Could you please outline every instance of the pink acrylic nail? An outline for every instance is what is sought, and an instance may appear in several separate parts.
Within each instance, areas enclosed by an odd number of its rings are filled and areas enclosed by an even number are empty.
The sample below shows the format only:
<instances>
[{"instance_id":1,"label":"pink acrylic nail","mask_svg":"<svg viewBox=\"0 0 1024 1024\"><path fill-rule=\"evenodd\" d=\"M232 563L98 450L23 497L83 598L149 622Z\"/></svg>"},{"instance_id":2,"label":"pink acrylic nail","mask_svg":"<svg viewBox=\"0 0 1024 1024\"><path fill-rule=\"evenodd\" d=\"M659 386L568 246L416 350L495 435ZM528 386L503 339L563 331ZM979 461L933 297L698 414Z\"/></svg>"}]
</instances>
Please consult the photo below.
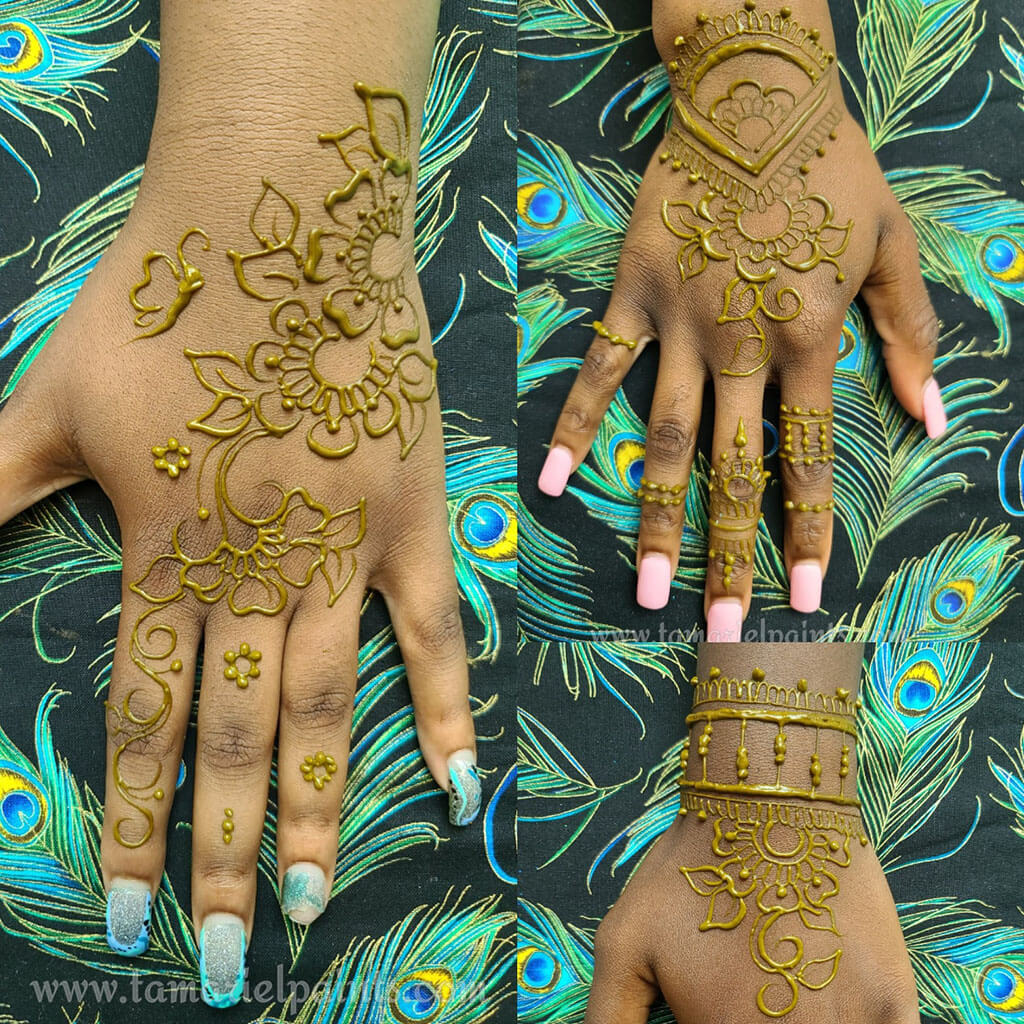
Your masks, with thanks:
<instances>
[{"instance_id":1,"label":"pink acrylic nail","mask_svg":"<svg viewBox=\"0 0 1024 1024\"><path fill-rule=\"evenodd\" d=\"M941 437L947 429L947 419L938 384L932 376L926 384L923 391L923 405L926 431L929 437L933 439Z\"/></svg>"},{"instance_id":2,"label":"pink acrylic nail","mask_svg":"<svg viewBox=\"0 0 1024 1024\"><path fill-rule=\"evenodd\" d=\"M741 603L734 599L719 599L712 602L708 610L707 623L707 642L740 642L743 616Z\"/></svg>"},{"instance_id":3,"label":"pink acrylic nail","mask_svg":"<svg viewBox=\"0 0 1024 1024\"><path fill-rule=\"evenodd\" d=\"M822 572L818 562L801 562L793 566L790 577L790 604L793 609L802 613L811 613L817 611L820 607L822 587Z\"/></svg>"},{"instance_id":4,"label":"pink acrylic nail","mask_svg":"<svg viewBox=\"0 0 1024 1024\"><path fill-rule=\"evenodd\" d=\"M669 600L671 584L671 563L667 556L657 553L653 553L644 556L641 560L638 574L636 596L637 603L642 607L649 609L659 609L665 607Z\"/></svg>"},{"instance_id":5,"label":"pink acrylic nail","mask_svg":"<svg viewBox=\"0 0 1024 1024\"><path fill-rule=\"evenodd\" d=\"M558 497L563 493L572 471L573 456L569 450L560 446L555 446L550 449L538 479L538 487L541 492L552 497Z\"/></svg>"}]
</instances>

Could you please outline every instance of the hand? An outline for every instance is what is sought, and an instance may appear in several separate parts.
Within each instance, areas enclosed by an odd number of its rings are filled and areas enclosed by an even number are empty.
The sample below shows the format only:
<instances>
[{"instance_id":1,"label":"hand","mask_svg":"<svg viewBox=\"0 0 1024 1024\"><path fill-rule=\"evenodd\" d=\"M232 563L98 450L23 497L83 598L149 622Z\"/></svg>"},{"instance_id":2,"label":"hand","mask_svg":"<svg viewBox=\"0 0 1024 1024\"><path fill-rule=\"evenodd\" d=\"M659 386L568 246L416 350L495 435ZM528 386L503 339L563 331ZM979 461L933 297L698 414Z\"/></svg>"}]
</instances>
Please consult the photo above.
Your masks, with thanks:
<instances>
[{"instance_id":1,"label":"hand","mask_svg":"<svg viewBox=\"0 0 1024 1024\"><path fill-rule=\"evenodd\" d=\"M855 830L852 836L826 829L797 830L776 824L769 835L764 826L744 827L726 819L699 821L694 813L678 819L657 842L595 933L595 972L584 1024L642 1024L660 990L678 1021L764 1021L781 1015L789 1023L920 1024L914 980L893 901L871 846L862 846ZM799 879L781 896L777 878ZM785 856L795 849L804 851L804 857Z\"/></svg>"},{"instance_id":2,"label":"hand","mask_svg":"<svg viewBox=\"0 0 1024 1024\"><path fill-rule=\"evenodd\" d=\"M699 25L692 4L665 0L654 5L654 36L669 72L674 102L673 127L652 158L641 183L607 310L559 417L538 487L556 497L588 454L606 410L630 368L652 340L661 343L658 375L648 426L637 554L637 603L646 608L665 606L677 565L705 380L710 377L716 401L709 488L709 545L705 603L710 639L737 639L751 599L754 545L767 473L763 465L762 400L767 382L781 389L780 461L785 517L785 558L795 610L816 611L831 549L833 445L832 382L846 308L859 292L866 300L884 344L884 354L896 399L936 437L945 429L945 416L932 369L938 325L922 279L913 229L887 185L864 135L843 104L826 4L810 0L788 17L773 9L717 3Z\"/></svg>"},{"instance_id":3,"label":"hand","mask_svg":"<svg viewBox=\"0 0 1024 1024\"><path fill-rule=\"evenodd\" d=\"M323 911L333 883L356 672L360 607L367 587L383 593L402 649L424 758L438 785L449 792L451 822L468 825L480 803L464 641L448 529L441 423L427 317L414 270L412 235L422 73L412 75L408 101L392 89L326 82L330 116L311 99L300 116L237 110L240 136L227 133L234 120L195 119L187 131L172 97L181 98L181 60L167 53L151 154L132 215L0 415L0 523L57 488L88 477L98 481L112 502L121 528L124 564L122 612L107 706L107 784L102 852L110 945L128 956L145 951L151 902L161 881L169 816L203 640L194 795L192 898L204 999L222 1007L238 1000L253 917L258 853L277 736L277 859L283 911L306 925ZM255 104L257 94L230 62L193 80L189 113L211 111L219 93ZM210 25L176 8L164 18L165 36L179 45ZM417 4L405 14L429 47L436 12ZM235 18L228 5L213 5L208 18Z\"/></svg>"}]
</instances>

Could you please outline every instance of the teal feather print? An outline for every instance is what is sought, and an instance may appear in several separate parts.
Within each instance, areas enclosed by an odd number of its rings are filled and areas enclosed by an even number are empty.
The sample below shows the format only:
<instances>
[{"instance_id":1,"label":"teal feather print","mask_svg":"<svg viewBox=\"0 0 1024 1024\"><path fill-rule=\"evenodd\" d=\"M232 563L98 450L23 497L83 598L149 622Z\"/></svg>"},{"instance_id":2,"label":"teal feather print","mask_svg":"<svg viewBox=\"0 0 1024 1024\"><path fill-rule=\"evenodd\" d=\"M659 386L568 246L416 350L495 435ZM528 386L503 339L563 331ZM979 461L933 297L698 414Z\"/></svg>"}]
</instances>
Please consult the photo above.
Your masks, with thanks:
<instances>
[{"instance_id":1,"label":"teal feather print","mask_svg":"<svg viewBox=\"0 0 1024 1024\"><path fill-rule=\"evenodd\" d=\"M913 114L943 91L972 55L985 26L985 14L979 11L979 0L868 0L855 3L858 15L857 48L864 80L860 88L848 72L846 79L859 104L870 144L876 151L888 143L928 132L952 130L969 122L980 111L992 87L991 73L979 103L968 117L956 124L913 128Z\"/></svg>"},{"instance_id":2,"label":"teal feather print","mask_svg":"<svg viewBox=\"0 0 1024 1024\"><path fill-rule=\"evenodd\" d=\"M968 530L948 536L923 557L904 560L891 576L858 623L859 608L848 618L845 614L826 635L824 639L927 641L955 638L964 641L980 639L988 627L1019 594L1013 585L1020 568L1019 538L1009 533L1006 523L986 531L984 521L973 523Z\"/></svg>"},{"instance_id":3,"label":"teal feather print","mask_svg":"<svg viewBox=\"0 0 1024 1024\"><path fill-rule=\"evenodd\" d=\"M342 956L338 956L312 988L316 994L297 1007L290 998L279 1014L266 1013L259 1018L260 1024L421 1024L479 1024L495 1015L512 992L508 977L511 961L511 930L515 924L515 915L500 908L500 897L492 895L474 902L464 902L468 889L454 899L449 896L439 904L418 906L379 937L354 940Z\"/></svg>"},{"instance_id":4,"label":"teal feather print","mask_svg":"<svg viewBox=\"0 0 1024 1024\"><path fill-rule=\"evenodd\" d=\"M140 38L147 25L137 32L128 28L126 37L102 43L97 38L106 29L120 25L137 8L136 0L77 0L56 4L48 0L6 0L0 14L0 111L32 132L48 155L53 151L35 117L43 113L74 129L84 145L81 121L92 127L87 97L106 98L97 76L111 63L125 54ZM39 180L29 162L0 131L0 146L32 180L36 200L41 195Z\"/></svg>"},{"instance_id":5,"label":"teal feather print","mask_svg":"<svg viewBox=\"0 0 1024 1024\"><path fill-rule=\"evenodd\" d=\"M1024 204L994 186L987 172L967 170L956 165L892 170L886 173L887 181L914 225L921 254L922 270L926 277L959 294L966 294L991 317L997 331L994 354L1006 354L1010 345L1010 326L1003 299L1024 305Z\"/></svg>"},{"instance_id":6,"label":"teal feather print","mask_svg":"<svg viewBox=\"0 0 1024 1024\"><path fill-rule=\"evenodd\" d=\"M606 158L599 167L576 163L562 147L528 134L534 152L522 146L519 150L517 180L518 252L524 268L568 274L583 284L606 289L611 287L641 176Z\"/></svg>"},{"instance_id":7,"label":"teal feather print","mask_svg":"<svg viewBox=\"0 0 1024 1024\"><path fill-rule=\"evenodd\" d=\"M878 544L913 517L938 504L952 494L968 490L968 476L952 464L974 453L989 457L984 442L1001 441L999 432L969 426L974 417L1008 411L1008 406L994 407L990 401L1004 389L1006 384L978 378L955 378L942 393L949 420L947 432L937 440L928 439L922 424L908 417L893 395L884 366L881 340L868 330L857 306L851 306L843 329L843 346L833 380L836 458L834 484L836 514L848 534L859 576L862 581ZM939 360L940 367L959 358L955 351Z\"/></svg>"},{"instance_id":8,"label":"teal feather print","mask_svg":"<svg viewBox=\"0 0 1024 1024\"><path fill-rule=\"evenodd\" d=\"M640 773L622 781L605 785L598 784L559 738L534 716L521 707L518 712L519 729L517 762L518 820L521 824L562 823L561 830L567 832L573 826L572 832L540 867L547 867L571 847L591 822L605 801L620 790L636 781ZM540 809L536 801L544 802Z\"/></svg>"},{"instance_id":9,"label":"teal feather print","mask_svg":"<svg viewBox=\"0 0 1024 1024\"><path fill-rule=\"evenodd\" d=\"M12 616L30 610L36 651L44 661L54 664L66 661L75 653L75 647L61 654L54 653L46 646L39 618L43 606L49 597L66 588L105 574L121 574L121 547L100 518L93 522L86 519L70 495L62 493L35 505L8 524L0 536L0 585L33 583L33 587L15 603L5 601L0 624Z\"/></svg>"},{"instance_id":10,"label":"teal feather print","mask_svg":"<svg viewBox=\"0 0 1024 1024\"><path fill-rule=\"evenodd\" d=\"M649 31L649 27L624 30L617 29L595 0L519 0L518 57L545 62L594 62L580 81L551 105L557 105L575 96L599 74L623 44ZM544 48L540 50L533 48L538 44Z\"/></svg>"},{"instance_id":11,"label":"teal feather print","mask_svg":"<svg viewBox=\"0 0 1024 1024\"><path fill-rule=\"evenodd\" d=\"M486 249L496 262L502 279L490 276L482 270L478 271L482 279L500 291L515 295L517 291L518 262L516 244L512 241L489 229L482 221L478 221L478 229L480 237ZM499 215L505 222L511 234L515 235L515 228L507 214L496 204L486 197L482 197Z\"/></svg>"},{"instance_id":12,"label":"teal feather print","mask_svg":"<svg viewBox=\"0 0 1024 1024\"><path fill-rule=\"evenodd\" d=\"M457 212L458 192L448 201L446 191L453 164L471 146L490 95L488 88L480 99L470 97L483 47L467 45L480 34L456 28L449 34L439 36L435 44L431 70L424 106L422 136L417 179L417 197L415 227L416 269L421 272L438 251Z\"/></svg>"},{"instance_id":13,"label":"teal feather print","mask_svg":"<svg viewBox=\"0 0 1024 1024\"><path fill-rule=\"evenodd\" d=\"M905 844L938 814L941 821L942 802L958 782L971 749L971 734L965 730L966 715L982 696L989 666L974 644L940 642L929 644L878 644L869 666L862 696L863 708L858 739L859 793L864 821L883 869L891 871L908 865L903 852Z\"/></svg>"},{"instance_id":14,"label":"teal feather print","mask_svg":"<svg viewBox=\"0 0 1024 1024\"><path fill-rule=\"evenodd\" d=\"M593 976L594 963L593 930L572 924L565 925L551 909L526 899L519 899L517 950L517 1019L520 1024L541 1024L582 1021Z\"/></svg>"},{"instance_id":15,"label":"teal feather print","mask_svg":"<svg viewBox=\"0 0 1024 1024\"><path fill-rule=\"evenodd\" d=\"M473 660L494 660L500 648L501 634L498 614L487 584L491 582L507 587L515 587L517 578L518 512L516 497L516 451L509 447L483 444L486 439L476 437L446 421L446 481L449 515L449 525L456 576L460 591L485 631Z\"/></svg>"},{"instance_id":16,"label":"teal feather print","mask_svg":"<svg viewBox=\"0 0 1024 1024\"><path fill-rule=\"evenodd\" d=\"M67 309L102 254L121 228L136 198L142 168L138 167L122 176L95 196L82 203L61 220L59 229L41 243L33 267L45 259L44 270L36 282L39 289L0 320L0 332L9 329L11 334L0 348L0 360L20 349L26 349L0 395L0 401L7 398L48 339L60 318Z\"/></svg>"},{"instance_id":17,"label":"teal feather print","mask_svg":"<svg viewBox=\"0 0 1024 1024\"><path fill-rule=\"evenodd\" d=\"M671 98L668 74L663 64L658 63L632 79L616 92L602 110L599 121L599 128L603 136L605 126L613 110L620 104L625 104L623 116L627 123L633 115L647 108L629 141L621 149L627 149L638 144L660 125L666 133L671 120Z\"/></svg>"},{"instance_id":18,"label":"teal feather print","mask_svg":"<svg viewBox=\"0 0 1024 1024\"><path fill-rule=\"evenodd\" d=\"M470 11L484 15L492 20L498 25L515 28L518 20L518 0L477 0L476 4L469 6Z\"/></svg>"},{"instance_id":19,"label":"teal feather print","mask_svg":"<svg viewBox=\"0 0 1024 1024\"><path fill-rule=\"evenodd\" d=\"M1005 798L993 796L995 802L1016 816L1011 828L1019 837L1024 838L1024 729L1022 731L1017 750L1010 751L997 741L993 740L1009 761L1010 767L1005 767L990 756L988 760L989 767L996 779L1005 791Z\"/></svg>"},{"instance_id":20,"label":"teal feather print","mask_svg":"<svg viewBox=\"0 0 1024 1024\"><path fill-rule=\"evenodd\" d=\"M588 309L582 307L568 308L565 299L552 284L546 282L519 292L517 298L517 394L521 406L529 393L555 373L578 368L582 361L575 358L535 360L543 344L561 330L589 313Z\"/></svg>"},{"instance_id":21,"label":"teal feather print","mask_svg":"<svg viewBox=\"0 0 1024 1024\"><path fill-rule=\"evenodd\" d=\"M50 955L110 973L130 973L142 969L173 977L194 978L198 971L190 921L178 903L165 876L153 910L149 951L131 962L110 950L105 938L106 901L100 863L102 806L89 787L78 786L66 760L54 748L50 720L66 692L50 689L38 703L35 720L35 765L0 728L0 918L7 933Z\"/></svg>"},{"instance_id":22,"label":"teal feather print","mask_svg":"<svg viewBox=\"0 0 1024 1024\"><path fill-rule=\"evenodd\" d=\"M653 844L675 820L679 811L679 791L680 761L684 738L680 738L666 750L648 773L644 783L644 791L648 793L644 803L645 810L600 849L589 868L587 876L588 890L598 867L621 845L621 851L612 862L610 870L613 876L617 869L633 861L638 864Z\"/></svg>"},{"instance_id":23,"label":"teal feather print","mask_svg":"<svg viewBox=\"0 0 1024 1024\"><path fill-rule=\"evenodd\" d=\"M1015 39L1016 45L1000 34L1000 47L1005 58L1010 65L1010 69L1002 69L1001 73L1008 82L1020 91L1022 95L1018 105L1024 112L1024 42L1019 31L1008 20L1003 19L1005 25L1012 32Z\"/></svg>"},{"instance_id":24,"label":"teal feather print","mask_svg":"<svg viewBox=\"0 0 1024 1024\"><path fill-rule=\"evenodd\" d=\"M922 1014L950 1024L1018 1024L1024 1015L1024 929L1005 925L987 915L982 904L972 901L959 902L948 898L935 898L912 903L897 904L901 926L914 970Z\"/></svg>"}]
</instances>

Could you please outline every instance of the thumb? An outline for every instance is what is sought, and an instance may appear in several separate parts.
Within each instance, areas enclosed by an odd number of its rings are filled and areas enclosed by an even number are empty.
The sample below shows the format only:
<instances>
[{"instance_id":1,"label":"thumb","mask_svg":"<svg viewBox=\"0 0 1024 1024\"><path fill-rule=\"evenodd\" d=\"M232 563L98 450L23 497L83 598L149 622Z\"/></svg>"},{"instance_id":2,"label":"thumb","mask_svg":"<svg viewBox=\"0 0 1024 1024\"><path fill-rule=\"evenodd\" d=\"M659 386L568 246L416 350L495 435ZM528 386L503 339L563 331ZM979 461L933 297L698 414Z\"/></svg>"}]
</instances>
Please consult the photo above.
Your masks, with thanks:
<instances>
[{"instance_id":1,"label":"thumb","mask_svg":"<svg viewBox=\"0 0 1024 1024\"><path fill-rule=\"evenodd\" d=\"M52 492L86 478L80 467L75 467L70 444L56 414L54 397L37 383L29 384L30 378L25 378L0 410L0 525Z\"/></svg>"},{"instance_id":2,"label":"thumb","mask_svg":"<svg viewBox=\"0 0 1024 1024\"><path fill-rule=\"evenodd\" d=\"M883 341L883 352L894 395L910 415L924 422L929 437L936 438L945 433L947 421L938 385L933 376L933 366L939 331L939 323L931 302L920 270L919 251L911 221L893 199L894 209L882 221L874 263L862 287L862 293L869 307L875 326Z\"/></svg>"},{"instance_id":3,"label":"thumb","mask_svg":"<svg viewBox=\"0 0 1024 1024\"><path fill-rule=\"evenodd\" d=\"M646 1024L650 1008L659 993L653 977L643 977L635 961L635 950L629 942L613 928L611 920L606 918L599 927L595 936L595 958L593 979L587 1002L584 1024Z\"/></svg>"}]
</instances>

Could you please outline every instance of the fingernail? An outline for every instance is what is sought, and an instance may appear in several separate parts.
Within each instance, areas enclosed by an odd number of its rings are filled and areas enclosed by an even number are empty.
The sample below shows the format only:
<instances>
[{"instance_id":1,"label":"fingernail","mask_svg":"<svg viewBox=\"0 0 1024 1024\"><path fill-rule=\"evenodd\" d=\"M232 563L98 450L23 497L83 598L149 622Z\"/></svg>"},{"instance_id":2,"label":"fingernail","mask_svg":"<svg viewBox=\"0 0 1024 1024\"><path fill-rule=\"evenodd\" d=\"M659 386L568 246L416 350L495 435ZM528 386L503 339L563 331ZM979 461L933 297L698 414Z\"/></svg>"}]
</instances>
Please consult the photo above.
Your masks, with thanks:
<instances>
[{"instance_id":1,"label":"fingernail","mask_svg":"<svg viewBox=\"0 0 1024 1024\"><path fill-rule=\"evenodd\" d=\"M244 983L245 933L243 921L235 915L226 913L213 913L206 917L200 935L200 977L202 998L207 1005L216 1008L226 1008L238 1003L242 995Z\"/></svg>"},{"instance_id":2,"label":"fingernail","mask_svg":"<svg viewBox=\"0 0 1024 1024\"><path fill-rule=\"evenodd\" d=\"M562 494L566 486L572 470L573 456L569 450L561 446L555 446L550 449L538 479L538 487L541 492L550 496L557 497Z\"/></svg>"},{"instance_id":3,"label":"fingernail","mask_svg":"<svg viewBox=\"0 0 1024 1024\"><path fill-rule=\"evenodd\" d=\"M815 561L808 561L794 564L790 576L790 604L794 610L804 613L810 613L818 610L821 602L822 582L822 573L819 563Z\"/></svg>"},{"instance_id":4,"label":"fingernail","mask_svg":"<svg viewBox=\"0 0 1024 1024\"><path fill-rule=\"evenodd\" d=\"M707 619L707 642L739 642L741 638L742 618L742 605L740 601L733 599L719 599L712 602L709 608Z\"/></svg>"},{"instance_id":5,"label":"fingernail","mask_svg":"<svg viewBox=\"0 0 1024 1024\"><path fill-rule=\"evenodd\" d=\"M665 554L653 553L641 558L637 580L636 599L640 606L649 609L659 609L666 606L669 600L672 576L670 560Z\"/></svg>"},{"instance_id":6,"label":"fingernail","mask_svg":"<svg viewBox=\"0 0 1024 1024\"><path fill-rule=\"evenodd\" d=\"M933 439L941 437L947 429L947 417L941 397L939 386L935 379L931 376L923 389L923 405L926 431L928 436Z\"/></svg>"},{"instance_id":7,"label":"fingernail","mask_svg":"<svg viewBox=\"0 0 1024 1024\"><path fill-rule=\"evenodd\" d=\"M323 913L327 900L327 886L325 874L319 866L311 862L297 862L288 869L284 877L281 892L281 902L284 913L295 923L308 925Z\"/></svg>"},{"instance_id":8,"label":"fingernail","mask_svg":"<svg viewBox=\"0 0 1024 1024\"><path fill-rule=\"evenodd\" d=\"M448 759L449 785L449 820L453 825L466 826L473 822L479 813L481 802L481 786L473 752L467 749L454 752Z\"/></svg>"},{"instance_id":9,"label":"fingernail","mask_svg":"<svg viewBox=\"0 0 1024 1024\"><path fill-rule=\"evenodd\" d=\"M106 935L108 944L112 950L125 956L137 956L148 950L152 903L150 888L147 883L132 879L115 878L107 895L106 910Z\"/></svg>"}]
</instances>

